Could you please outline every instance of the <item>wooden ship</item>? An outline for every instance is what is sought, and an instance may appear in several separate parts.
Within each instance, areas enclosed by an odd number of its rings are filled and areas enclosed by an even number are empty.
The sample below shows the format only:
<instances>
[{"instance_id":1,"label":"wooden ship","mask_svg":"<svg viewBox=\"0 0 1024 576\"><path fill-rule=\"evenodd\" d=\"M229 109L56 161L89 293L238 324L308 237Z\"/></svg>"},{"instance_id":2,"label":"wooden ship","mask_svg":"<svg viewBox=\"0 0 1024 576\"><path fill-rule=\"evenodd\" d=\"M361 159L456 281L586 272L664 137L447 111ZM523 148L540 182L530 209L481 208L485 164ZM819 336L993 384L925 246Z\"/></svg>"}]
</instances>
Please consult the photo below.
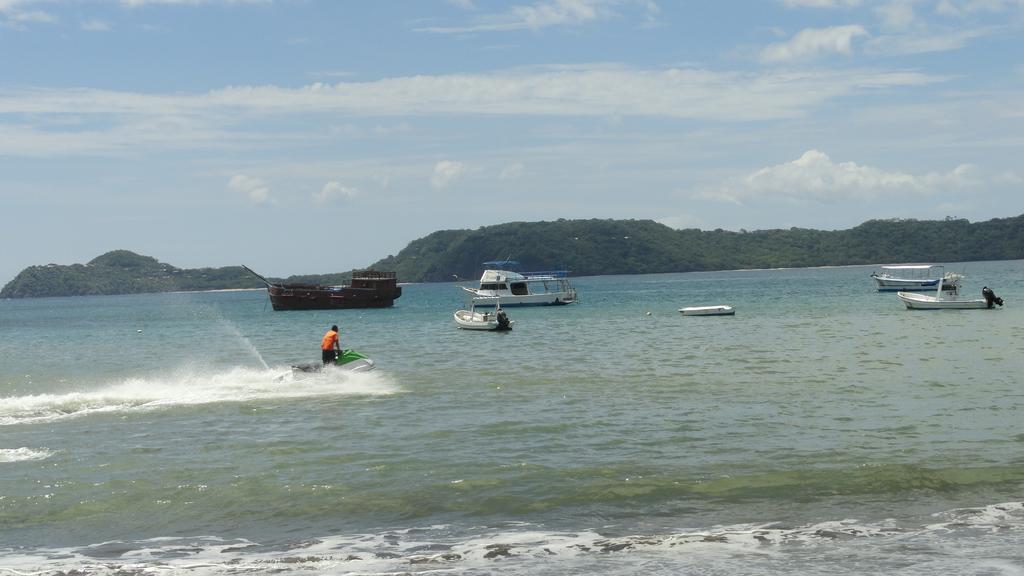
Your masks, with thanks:
<instances>
[{"instance_id":1,"label":"wooden ship","mask_svg":"<svg viewBox=\"0 0 1024 576\"><path fill-rule=\"evenodd\" d=\"M266 284L269 297L274 310L314 310L368 308L381 308L393 306L395 300L401 296L402 290L397 284L396 273L371 270L354 271L351 283L339 286L297 283L277 283L271 282L243 264L244 268Z\"/></svg>"}]
</instances>

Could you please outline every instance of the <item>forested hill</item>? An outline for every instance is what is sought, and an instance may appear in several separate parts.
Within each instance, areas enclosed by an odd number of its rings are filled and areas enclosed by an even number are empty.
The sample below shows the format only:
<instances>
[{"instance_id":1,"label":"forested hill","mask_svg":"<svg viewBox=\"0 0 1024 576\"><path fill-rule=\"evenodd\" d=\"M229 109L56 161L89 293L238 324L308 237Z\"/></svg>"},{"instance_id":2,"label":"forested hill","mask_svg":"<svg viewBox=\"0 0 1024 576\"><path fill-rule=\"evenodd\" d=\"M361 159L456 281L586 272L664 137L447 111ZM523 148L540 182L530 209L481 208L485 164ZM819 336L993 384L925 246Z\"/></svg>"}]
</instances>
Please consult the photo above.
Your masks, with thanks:
<instances>
[{"instance_id":1,"label":"forested hill","mask_svg":"<svg viewBox=\"0 0 1024 576\"><path fill-rule=\"evenodd\" d=\"M180 269L152 258L126 250L115 250L102 255L84 264L61 265L53 264L31 266L25 269L0 290L0 298L46 297L52 296L102 295L251 288L263 288L265 284L239 265L214 268ZM273 282L298 282L340 284L351 278L351 272L277 278L267 278Z\"/></svg>"},{"instance_id":2,"label":"forested hill","mask_svg":"<svg viewBox=\"0 0 1024 576\"><path fill-rule=\"evenodd\" d=\"M439 231L414 241L399 253L374 263L370 268L396 272L401 282L445 281L479 277L484 261L512 258L529 270L566 269L575 276L886 263L917 262L951 262L1024 258L1024 215L975 223L960 219L933 221L905 220L872 220L848 230L830 231L799 229L731 232L727 231L676 230L649 220L560 220L552 222L516 222L465 230ZM263 287L262 282L237 265L218 268L181 269L126 250L115 250L84 264L30 266L0 290L0 298L182 291ZM272 281L339 284L352 274L336 272L328 274L297 276Z\"/></svg>"},{"instance_id":3,"label":"forested hill","mask_svg":"<svg viewBox=\"0 0 1024 576\"><path fill-rule=\"evenodd\" d=\"M396 271L401 281L448 281L454 278L478 278L485 260L517 259L525 270L565 269L577 276L615 274L625 274L911 262L950 262L1024 258L1024 215L973 223L961 218L936 221L902 220L871 220L849 230L831 231L800 229L731 232L722 230L706 231L695 229L678 230L649 220L560 220L552 222L517 222L465 230L439 231L417 240L398 253L373 264L374 269Z\"/></svg>"},{"instance_id":4,"label":"forested hill","mask_svg":"<svg viewBox=\"0 0 1024 576\"><path fill-rule=\"evenodd\" d=\"M208 268L184 270L126 250L116 250L98 257L85 264L62 265L52 264L29 267L22 271L0 291L0 297L9 298L79 295L122 294L179 291L191 291L226 288L263 287L263 283L240 267Z\"/></svg>"}]
</instances>

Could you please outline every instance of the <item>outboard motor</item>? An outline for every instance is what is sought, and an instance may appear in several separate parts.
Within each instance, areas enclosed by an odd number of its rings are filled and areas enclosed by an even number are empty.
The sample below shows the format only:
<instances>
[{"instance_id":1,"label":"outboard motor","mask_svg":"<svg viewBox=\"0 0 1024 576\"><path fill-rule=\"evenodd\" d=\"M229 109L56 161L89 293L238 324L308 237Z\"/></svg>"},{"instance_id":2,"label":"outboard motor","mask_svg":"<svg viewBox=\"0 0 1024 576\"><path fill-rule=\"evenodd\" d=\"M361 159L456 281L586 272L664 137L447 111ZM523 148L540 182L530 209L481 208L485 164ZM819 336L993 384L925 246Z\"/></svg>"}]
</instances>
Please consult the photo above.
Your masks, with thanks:
<instances>
[{"instance_id":1,"label":"outboard motor","mask_svg":"<svg viewBox=\"0 0 1024 576\"><path fill-rule=\"evenodd\" d=\"M1001 297L996 296L994 292L986 286L982 288L982 295L986 302L988 308L992 308L994 303L1002 307L1003 301Z\"/></svg>"},{"instance_id":2,"label":"outboard motor","mask_svg":"<svg viewBox=\"0 0 1024 576\"><path fill-rule=\"evenodd\" d=\"M499 308L496 312L497 325L499 330L506 330L510 329L510 322L508 317L504 310Z\"/></svg>"}]
</instances>

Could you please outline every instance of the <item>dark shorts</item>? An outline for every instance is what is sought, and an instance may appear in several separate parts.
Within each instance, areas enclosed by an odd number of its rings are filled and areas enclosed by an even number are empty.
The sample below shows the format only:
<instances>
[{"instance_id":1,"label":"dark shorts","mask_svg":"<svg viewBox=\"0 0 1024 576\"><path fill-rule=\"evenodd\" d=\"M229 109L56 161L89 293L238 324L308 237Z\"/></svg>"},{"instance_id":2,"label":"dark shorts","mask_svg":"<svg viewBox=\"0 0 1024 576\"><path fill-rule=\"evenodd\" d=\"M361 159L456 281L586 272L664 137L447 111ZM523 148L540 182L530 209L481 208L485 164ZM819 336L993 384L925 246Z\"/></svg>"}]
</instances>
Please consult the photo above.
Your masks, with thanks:
<instances>
[{"instance_id":1,"label":"dark shorts","mask_svg":"<svg viewBox=\"0 0 1024 576\"><path fill-rule=\"evenodd\" d=\"M322 350L322 358L323 364L329 364L335 362L336 358L336 350L332 349Z\"/></svg>"}]
</instances>

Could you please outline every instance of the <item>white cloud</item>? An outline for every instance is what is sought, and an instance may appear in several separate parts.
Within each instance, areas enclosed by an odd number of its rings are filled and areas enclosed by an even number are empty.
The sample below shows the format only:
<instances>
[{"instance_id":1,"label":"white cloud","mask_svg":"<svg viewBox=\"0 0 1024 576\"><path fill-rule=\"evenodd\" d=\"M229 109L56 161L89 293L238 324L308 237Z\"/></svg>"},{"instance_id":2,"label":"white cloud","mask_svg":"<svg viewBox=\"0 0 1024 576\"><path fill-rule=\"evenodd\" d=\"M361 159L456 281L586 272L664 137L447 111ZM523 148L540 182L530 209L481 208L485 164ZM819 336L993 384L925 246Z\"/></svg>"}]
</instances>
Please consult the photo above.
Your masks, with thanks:
<instances>
[{"instance_id":1,"label":"white cloud","mask_svg":"<svg viewBox=\"0 0 1024 576\"><path fill-rule=\"evenodd\" d=\"M381 137L388 137L408 133L412 131L412 126L408 123L403 122L393 125L378 125L373 128L374 135Z\"/></svg>"},{"instance_id":2,"label":"white cloud","mask_svg":"<svg viewBox=\"0 0 1024 576\"><path fill-rule=\"evenodd\" d=\"M955 3L948 0L940 0L936 7L936 13L941 15L958 17L962 15L960 8Z\"/></svg>"},{"instance_id":3,"label":"white cloud","mask_svg":"<svg viewBox=\"0 0 1024 576\"><path fill-rule=\"evenodd\" d=\"M943 16L958 17L964 17L976 13L984 12L999 13L1014 7L1023 7L1021 0L968 0L964 1L948 0L941 0L936 6L935 12Z\"/></svg>"},{"instance_id":4,"label":"white cloud","mask_svg":"<svg viewBox=\"0 0 1024 576\"><path fill-rule=\"evenodd\" d=\"M914 5L908 2L903 1L899 1L881 5L875 8L875 12L880 18L884 27L892 29L903 29L908 27L915 22L915 18Z\"/></svg>"},{"instance_id":5,"label":"white cloud","mask_svg":"<svg viewBox=\"0 0 1024 576\"><path fill-rule=\"evenodd\" d=\"M973 165L963 164L946 173L931 173L916 175L900 172L890 172L852 162L833 162L828 155L817 150L808 150L799 158L791 162L763 168L743 177L732 179L719 188L698 193L695 198L720 201L740 205L755 199L777 199L797 203L812 201L828 203L850 200L871 200L884 194L898 192L926 195L941 191L958 190L976 185L979 181L972 177Z\"/></svg>"},{"instance_id":6,"label":"white cloud","mask_svg":"<svg viewBox=\"0 0 1024 576\"><path fill-rule=\"evenodd\" d=\"M57 22L57 18L48 12L40 10L33 10L29 9L30 5L42 3L38 0L0 0L0 26L18 29L22 29L25 24L41 23L50 24Z\"/></svg>"},{"instance_id":7,"label":"white cloud","mask_svg":"<svg viewBox=\"0 0 1024 576\"><path fill-rule=\"evenodd\" d=\"M462 163L454 161L449 161L441 161L435 164L431 178L431 185L436 189L440 189L447 188L460 178L466 172L466 166Z\"/></svg>"},{"instance_id":8,"label":"white cloud","mask_svg":"<svg viewBox=\"0 0 1024 576\"><path fill-rule=\"evenodd\" d=\"M257 178L239 174L232 177L228 183L228 188L233 191L245 194L250 201L257 204L271 202L270 189L263 181Z\"/></svg>"},{"instance_id":9,"label":"white cloud","mask_svg":"<svg viewBox=\"0 0 1024 576\"><path fill-rule=\"evenodd\" d=\"M215 4L245 4L270 3L274 0L121 0L122 5L128 7L138 7L148 5L192 5Z\"/></svg>"},{"instance_id":10,"label":"white cloud","mask_svg":"<svg viewBox=\"0 0 1024 576\"><path fill-rule=\"evenodd\" d=\"M318 83L298 88L270 86L232 87L203 94L156 94L75 89L0 89L0 154L18 156L59 155L161 148L264 146L269 139L337 138L338 127L332 123L338 118L400 118L378 136L409 129L404 118L446 116L600 117L644 117L706 120L732 123L803 117L833 99L864 93L880 94L887 88L917 87L943 82L947 79L916 72L853 69L840 71L816 70L749 73L685 69L641 70L601 65L588 67L529 70L481 74L398 77L369 82ZM308 118L322 115L324 119L313 132L288 134L273 126L292 116ZM76 126L65 125L65 119L74 119ZM349 131L364 133L351 125Z\"/></svg>"},{"instance_id":11,"label":"white cloud","mask_svg":"<svg viewBox=\"0 0 1024 576\"><path fill-rule=\"evenodd\" d=\"M658 7L653 0L539 0L530 5L513 5L505 13L478 16L472 24L461 26L440 26L419 28L415 31L435 33L465 33L509 31L526 29L535 30L556 26L579 25L594 21L608 19L618 16L617 7L627 5L637 5L645 11L648 26L653 15L658 12Z\"/></svg>"},{"instance_id":12,"label":"white cloud","mask_svg":"<svg viewBox=\"0 0 1024 576\"><path fill-rule=\"evenodd\" d=\"M782 0L782 4L788 8L831 8L854 7L861 5L861 0Z\"/></svg>"},{"instance_id":13,"label":"white cloud","mask_svg":"<svg viewBox=\"0 0 1024 576\"><path fill-rule=\"evenodd\" d=\"M683 214L681 215L667 216L655 219L657 222L669 227L681 230L686 229L701 229L706 228L706 221L689 214Z\"/></svg>"},{"instance_id":14,"label":"white cloud","mask_svg":"<svg viewBox=\"0 0 1024 576\"><path fill-rule=\"evenodd\" d=\"M998 184L1019 185L1024 184L1024 177L1013 171L1006 171L995 176L994 181Z\"/></svg>"},{"instance_id":15,"label":"white cloud","mask_svg":"<svg viewBox=\"0 0 1024 576\"><path fill-rule=\"evenodd\" d=\"M531 6L517 6L512 8L513 15L530 29L535 30L549 26L580 23L596 19L598 15L597 3L584 0L554 0L545 2L539 2Z\"/></svg>"},{"instance_id":16,"label":"white cloud","mask_svg":"<svg viewBox=\"0 0 1024 576\"><path fill-rule=\"evenodd\" d=\"M336 181L329 181L319 191L314 194L314 201L318 203L326 203L334 199L338 199L345 200L353 198L358 195L358 189L353 187L343 185Z\"/></svg>"},{"instance_id":17,"label":"white cloud","mask_svg":"<svg viewBox=\"0 0 1024 576\"><path fill-rule=\"evenodd\" d=\"M523 164L517 162L503 167L499 175L499 179L505 180L516 179L522 176L524 168Z\"/></svg>"},{"instance_id":18,"label":"white cloud","mask_svg":"<svg viewBox=\"0 0 1024 576\"><path fill-rule=\"evenodd\" d=\"M787 72L756 74L689 69L643 70L608 67L584 68L486 74L397 77L371 82L318 83L294 89L274 86L232 87L197 95L136 93L92 90L58 90L0 91L0 113L43 114L47 113L110 114L127 116L172 114L190 117L226 112L266 115L312 113L343 113L354 116L416 116L438 114L609 116L636 116L744 120L800 116L806 108L835 97L848 95L864 88L919 86L946 81L943 77L914 72L862 70Z\"/></svg>"},{"instance_id":19,"label":"white cloud","mask_svg":"<svg viewBox=\"0 0 1024 576\"><path fill-rule=\"evenodd\" d=\"M24 6L38 2L38 0L0 0L0 13L8 13L13 12Z\"/></svg>"},{"instance_id":20,"label":"white cloud","mask_svg":"<svg viewBox=\"0 0 1024 576\"><path fill-rule=\"evenodd\" d=\"M97 20L90 20L82 22L81 27L84 31L99 32L103 32L110 31L111 27L109 23L103 21Z\"/></svg>"},{"instance_id":21,"label":"white cloud","mask_svg":"<svg viewBox=\"0 0 1024 576\"><path fill-rule=\"evenodd\" d=\"M1000 28L992 27L984 27L933 33L921 32L906 34L881 36L868 41L865 46L865 52L874 55L899 55L933 53L958 50L966 46L971 40L992 35L998 32Z\"/></svg>"},{"instance_id":22,"label":"white cloud","mask_svg":"<svg viewBox=\"0 0 1024 576\"><path fill-rule=\"evenodd\" d=\"M787 42L772 44L763 49L760 56L762 61L774 63L805 59L831 53L850 54L854 38L868 35L867 31L860 25L848 25L843 26L815 29L804 29Z\"/></svg>"}]
</instances>

